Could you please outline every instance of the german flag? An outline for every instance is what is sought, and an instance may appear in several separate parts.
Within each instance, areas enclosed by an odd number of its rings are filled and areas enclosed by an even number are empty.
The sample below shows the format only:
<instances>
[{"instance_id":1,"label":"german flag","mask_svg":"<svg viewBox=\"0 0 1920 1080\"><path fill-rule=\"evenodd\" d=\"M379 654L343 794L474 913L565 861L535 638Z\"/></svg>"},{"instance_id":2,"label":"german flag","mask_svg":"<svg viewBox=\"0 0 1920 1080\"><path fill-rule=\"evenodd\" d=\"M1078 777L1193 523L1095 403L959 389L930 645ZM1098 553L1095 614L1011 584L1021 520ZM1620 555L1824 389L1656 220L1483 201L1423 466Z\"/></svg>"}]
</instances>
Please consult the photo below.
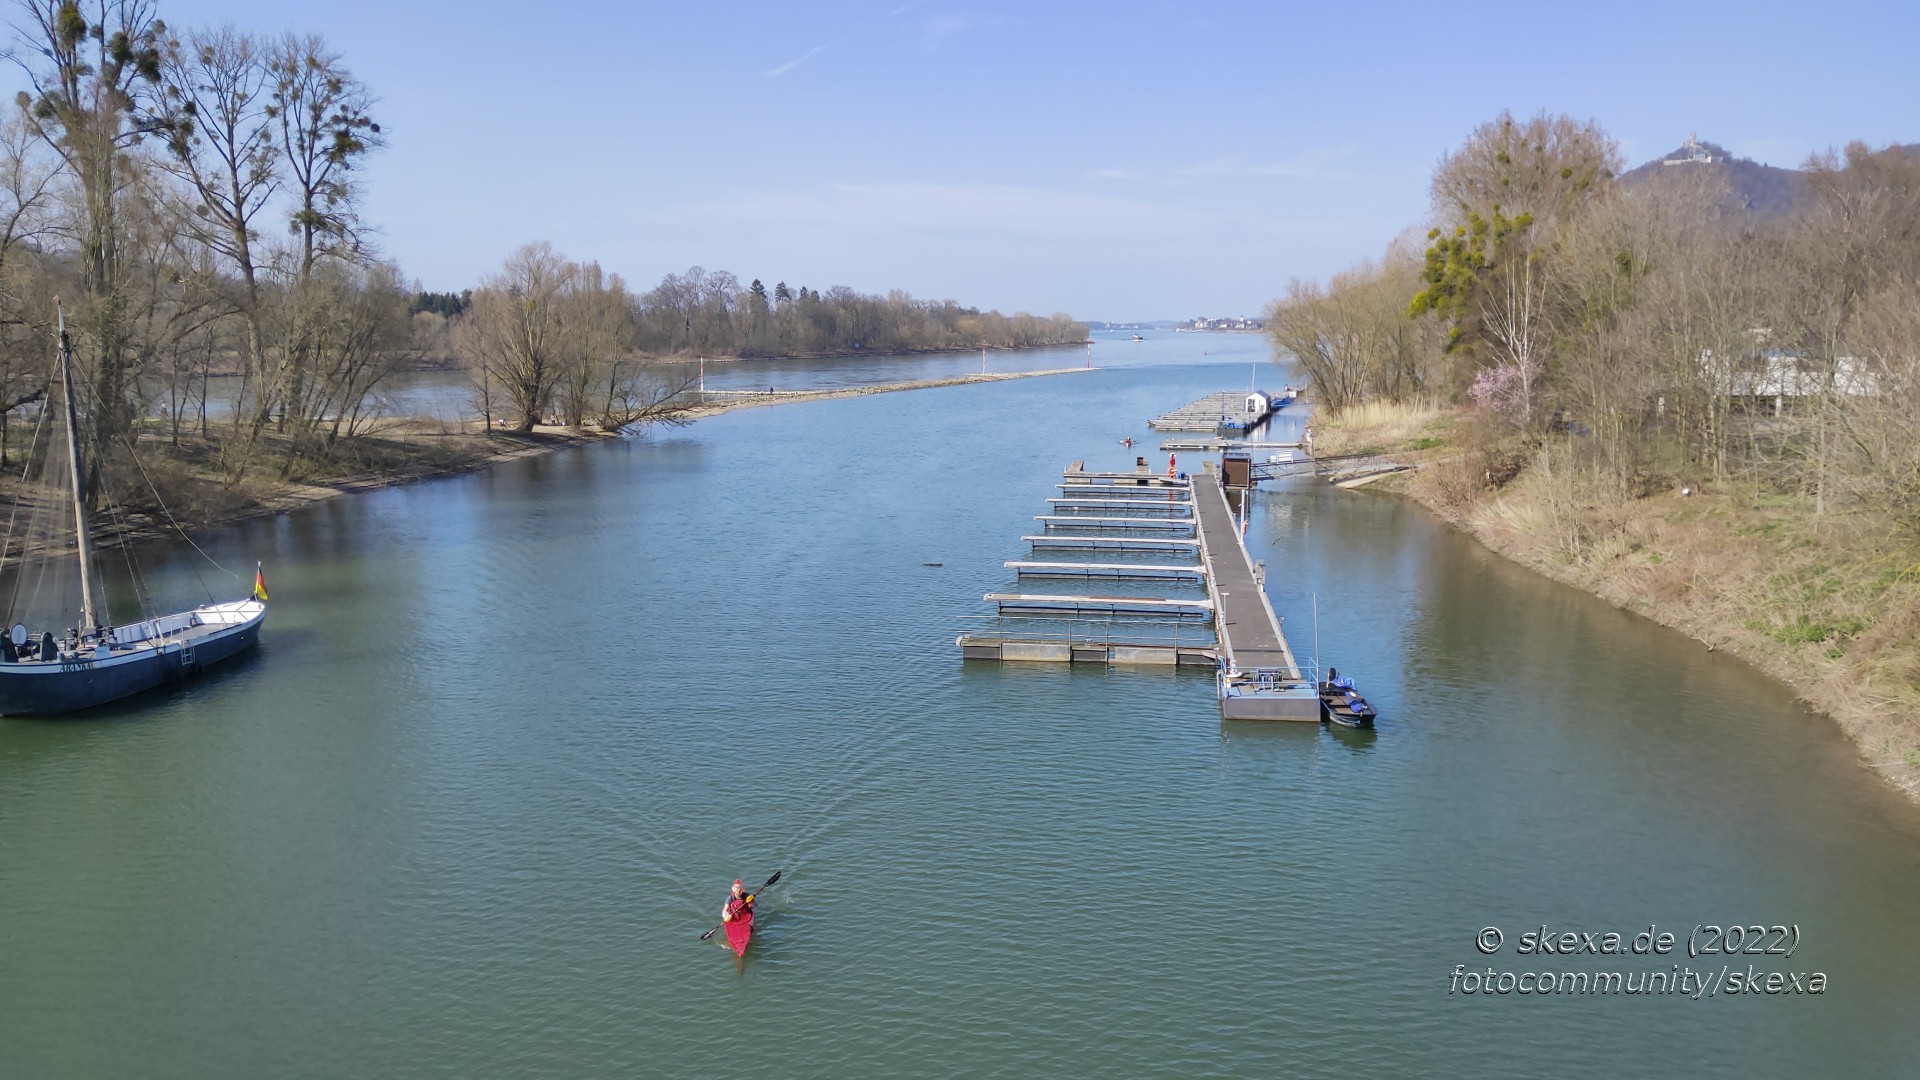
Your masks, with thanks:
<instances>
[{"instance_id":1,"label":"german flag","mask_svg":"<svg viewBox=\"0 0 1920 1080\"><path fill-rule=\"evenodd\" d=\"M256 563L256 576L253 588L253 595L255 599L264 602L268 600L268 594L261 564Z\"/></svg>"}]
</instances>

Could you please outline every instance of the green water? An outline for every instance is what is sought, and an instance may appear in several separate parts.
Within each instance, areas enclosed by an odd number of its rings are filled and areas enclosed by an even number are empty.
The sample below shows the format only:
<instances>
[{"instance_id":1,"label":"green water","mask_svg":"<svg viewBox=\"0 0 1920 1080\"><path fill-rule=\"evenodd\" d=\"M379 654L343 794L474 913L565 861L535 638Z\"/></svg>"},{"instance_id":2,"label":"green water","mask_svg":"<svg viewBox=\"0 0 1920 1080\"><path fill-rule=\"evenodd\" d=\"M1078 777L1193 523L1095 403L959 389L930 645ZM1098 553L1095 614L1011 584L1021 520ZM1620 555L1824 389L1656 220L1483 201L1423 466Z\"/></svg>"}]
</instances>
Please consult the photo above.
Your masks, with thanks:
<instances>
[{"instance_id":1,"label":"green water","mask_svg":"<svg viewBox=\"0 0 1920 1080\"><path fill-rule=\"evenodd\" d=\"M259 653L188 690L64 721L0 721L0 1074L10 1077L782 1075L1911 1075L1920 1071L1914 899L1920 892L1920 813L1873 784L1833 728L1794 705L1789 688L1657 627L1502 562L1393 496L1302 486L1257 495L1249 537L1298 652L1319 653L1355 676L1384 713L1377 735L1220 722L1206 675L960 663L952 639L1007 575L1066 461L1122 467L1151 415L1247 380L1257 339L1208 339L1205 361L1190 340L1096 346L1097 373L754 410L454 479L332 501L215 536L209 550L232 566L265 561L274 603ZM1670 964L1511 955L1520 931L1677 929L1727 922L1799 924L1799 951L1758 969L1828 974L1825 995L1531 997L1448 994L1454 968L1663 971ZM699 941L734 876L755 882L781 868L747 961ZM162 602L201 595L185 555L147 551ZM1481 957L1473 936L1489 924L1509 932L1501 955Z\"/></svg>"}]
</instances>

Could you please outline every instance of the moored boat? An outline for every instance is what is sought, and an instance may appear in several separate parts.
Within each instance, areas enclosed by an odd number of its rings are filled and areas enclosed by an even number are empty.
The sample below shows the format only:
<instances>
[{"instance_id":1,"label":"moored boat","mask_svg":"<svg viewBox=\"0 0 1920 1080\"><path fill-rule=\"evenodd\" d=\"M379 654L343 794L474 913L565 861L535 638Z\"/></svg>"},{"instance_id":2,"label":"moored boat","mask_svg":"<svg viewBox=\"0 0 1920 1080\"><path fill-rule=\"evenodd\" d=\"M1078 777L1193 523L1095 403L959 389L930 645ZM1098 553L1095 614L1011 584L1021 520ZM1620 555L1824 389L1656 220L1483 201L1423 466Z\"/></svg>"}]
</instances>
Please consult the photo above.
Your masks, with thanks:
<instances>
[{"instance_id":1,"label":"moored boat","mask_svg":"<svg viewBox=\"0 0 1920 1080\"><path fill-rule=\"evenodd\" d=\"M267 606L257 599L206 605L178 614L112 627L100 627L90 633L58 640L47 630L36 643L22 624L16 624L0 648L0 716L46 715L70 712L114 701L192 674L256 645Z\"/></svg>"},{"instance_id":2,"label":"moored boat","mask_svg":"<svg viewBox=\"0 0 1920 1080\"><path fill-rule=\"evenodd\" d=\"M33 635L24 622L16 622L0 640L0 715L47 715L74 711L114 701L180 678L246 650L256 643L267 610L264 575L257 566L252 599L206 604L187 611L113 625L100 602L88 518L72 371L72 346L60 313L57 385L63 398L57 413L66 429L63 442L49 442L65 451L65 508L58 513L72 525L79 564L78 612L66 609L56 626L77 615L63 635L49 629Z\"/></svg>"},{"instance_id":3,"label":"moored boat","mask_svg":"<svg viewBox=\"0 0 1920 1080\"><path fill-rule=\"evenodd\" d=\"M1329 668L1328 679L1320 684L1318 689L1323 721L1351 728L1372 728L1377 714L1373 707L1354 687L1352 680L1338 675L1337 669Z\"/></svg>"},{"instance_id":4,"label":"moored boat","mask_svg":"<svg viewBox=\"0 0 1920 1080\"><path fill-rule=\"evenodd\" d=\"M1331 693L1323 691L1321 697L1323 720L1349 728L1373 728L1376 714L1371 705L1363 697L1341 693Z\"/></svg>"}]
</instances>

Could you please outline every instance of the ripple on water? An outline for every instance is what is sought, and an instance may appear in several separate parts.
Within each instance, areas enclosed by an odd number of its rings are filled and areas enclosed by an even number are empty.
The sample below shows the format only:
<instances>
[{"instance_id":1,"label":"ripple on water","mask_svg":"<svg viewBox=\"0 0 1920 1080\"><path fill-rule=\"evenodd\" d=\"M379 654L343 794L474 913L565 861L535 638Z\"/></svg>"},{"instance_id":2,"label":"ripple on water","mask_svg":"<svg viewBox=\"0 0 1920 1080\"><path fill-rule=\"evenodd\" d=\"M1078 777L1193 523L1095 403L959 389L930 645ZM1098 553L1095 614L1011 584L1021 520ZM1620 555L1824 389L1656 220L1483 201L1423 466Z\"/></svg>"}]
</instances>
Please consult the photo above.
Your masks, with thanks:
<instances>
[{"instance_id":1,"label":"ripple on water","mask_svg":"<svg viewBox=\"0 0 1920 1080\"><path fill-rule=\"evenodd\" d=\"M1249 537L1297 646L1313 639L1384 708L1379 734L1219 722L1207 675L961 664L952 637L1006 577L1065 460L1125 466L1143 418L1247 376L1239 361L1219 367L1151 368L742 412L686 429L330 504L237 530L214 545L223 561L266 557L277 600L261 655L158 705L55 724L0 721L0 888L10 901L0 1011L20 1019L0 1051L9 1075L64 1075L83 1046L95 1071L185 1075L1457 1075L1473 1070L1667 1073L1676 1062L1899 1075L1920 1065L1913 987L1893 959L1912 951L1913 812L1860 784L1846 746L1797 710L1783 688L1609 607L1526 576L1390 498L1304 486L1258 496ZM1734 910L1802 922L1840 989L1824 1009L1746 1003L1700 1016L1640 1002L1461 1000L1444 981L1484 924L1689 922ZM725 882L780 871L746 963L696 937L715 920Z\"/></svg>"}]
</instances>

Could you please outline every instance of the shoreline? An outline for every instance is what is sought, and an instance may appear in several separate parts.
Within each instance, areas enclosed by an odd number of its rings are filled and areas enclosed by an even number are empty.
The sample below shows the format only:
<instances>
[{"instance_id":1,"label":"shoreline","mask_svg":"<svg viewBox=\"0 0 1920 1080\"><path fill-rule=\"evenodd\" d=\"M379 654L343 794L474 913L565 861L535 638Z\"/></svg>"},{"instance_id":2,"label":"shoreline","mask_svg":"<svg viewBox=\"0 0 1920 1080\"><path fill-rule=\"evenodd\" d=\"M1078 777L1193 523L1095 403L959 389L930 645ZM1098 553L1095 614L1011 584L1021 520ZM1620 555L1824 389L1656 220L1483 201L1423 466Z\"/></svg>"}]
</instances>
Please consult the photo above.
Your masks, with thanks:
<instances>
[{"instance_id":1,"label":"shoreline","mask_svg":"<svg viewBox=\"0 0 1920 1080\"><path fill-rule=\"evenodd\" d=\"M978 354L982 347L930 347L901 349L889 351L851 351L765 355L735 355L665 354L650 358L664 365L724 364L754 361L775 362L894 357L924 357ZM425 358L394 369L401 373L447 373L465 371L466 362L456 355L444 354ZM995 354L1083 348L1096 342L1090 338L1076 341L1045 344L986 346L985 351ZM245 373L239 365L208 370L207 378L220 380L241 378Z\"/></svg>"},{"instance_id":2,"label":"shoreline","mask_svg":"<svg viewBox=\"0 0 1920 1080\"><path fill-rule=\"evenodd\" d=\"M436 455L399 453L392 467L365 469L302 481L281 481L248 503L175 528L145 513L119 529L97 524L94 535L102 546L138 543L202 533L284 513L336 497L478 472L505 462L624 437L622 432L538 424L530 434L506 431L480 432L478 419L463 420L461 430L446 430L446 424L414 418L395 418L382 423L362 437L384 445L411 448L435 447ZM1075 367L1022 372L990 373L817 390L778 391L768 394L749 391L708 393L738 394L738 400L707 401L664 415L658 422L678 426L744 409L1084 372L1098 368ZM62 552L39 549L7 550L5 564L15 564L24 559L71 555L69 547Z\"/></svg>"},{"instance_id":3,"label":"shoreline","mask_svg":"<svg viewBox=\"0 0 1920 1080\"><path fill-rule=\"evenodd\" d=\"M676 413L674 417L686 423L734 411L773 405L868 396L876 394L1013 380L1100 370L1096 368L1074 367L1023 372L989 373L816 390L758 392L754 391L707 391L707 398L725 395L732 400L707 401Z\"/></svg>"},{"instance_id":4,"label":"shoreline","mask_svg":"<svg viewBox=\"0 0 1920 1080\"><path fill-rule=\"evenodd\" d=\"M1863 769L1913 802L1920 802L1920 707L1916 706L1914 673L1920 673L1920 642L1906 629L1920 600L1920 587L1886 579L1872 524L1857 518L1806 519L1735 488L1662 491L1611 504L1572 489L1573 481L1529 461L1512 480L1493 490L1461 496L1461 483L1445 474L1467 468L1466 452L1455 440L1463 413L1432 409L1424 415L1397 419L1332 417L1319 422L1321 451L1384 453L1413 468L1368 485L1415 502L1500 557L1683 634L1710 650L1730 653L1764 676L1773 678L1853 744ZM1878 606L1881 618L1833 635L1820 631ZM1841 616L1825 604L1834 588L1849 593L1850 605ZM1828 591L1813 597L1806 586L1815 582ZM1796 682L1781 673L1804 673Z\"/></svg>"},{"instance_id":5,"label":"shoreline","mask_svg":"<svg viewBox=\"0 0 1920 1080\"><path fill-rule=\"evenodd\" d=\"M509 440L514 444L490 449L485 443L477 449L484 451L456 461L413 471L371 471L307 483L293 484L269 497L257 510L203 526L218 527L256 517L273 515L336 496L461 475L509 461L624 437L623 432L571 428L558 425L537 425L530 434L495 431L490 440ZM769 395L748 391L707 393L739 394L739 400L704 402L661 417L659 422L677 425L752 408L1064 374L1098 369L1068 368L1025 372L981 374L818 390L776 391ZM477 430L440 436L407 431L408 437L489 439ZM420 422L413 418L399 418L392 422L399 428ZM479 420L466 420L466 424L477 425Z\"/></svg>"},{"instance_id":6,"label":"shoreline","mask_svg":"<svg viewBox=\"0 0 1920 1080\"><path fill-rule=\"evenodd\" d=\"M853 351L767 355L723 355L675 354L663 355L656 358L661 363L676 364L802 361L875 357L924 357L977 354L983 351L995 354L1083 348L1096 342L1090 339L1046 344L973 347L939 347L898 349L883 352Z\"/></svg>"}]
</instances>

